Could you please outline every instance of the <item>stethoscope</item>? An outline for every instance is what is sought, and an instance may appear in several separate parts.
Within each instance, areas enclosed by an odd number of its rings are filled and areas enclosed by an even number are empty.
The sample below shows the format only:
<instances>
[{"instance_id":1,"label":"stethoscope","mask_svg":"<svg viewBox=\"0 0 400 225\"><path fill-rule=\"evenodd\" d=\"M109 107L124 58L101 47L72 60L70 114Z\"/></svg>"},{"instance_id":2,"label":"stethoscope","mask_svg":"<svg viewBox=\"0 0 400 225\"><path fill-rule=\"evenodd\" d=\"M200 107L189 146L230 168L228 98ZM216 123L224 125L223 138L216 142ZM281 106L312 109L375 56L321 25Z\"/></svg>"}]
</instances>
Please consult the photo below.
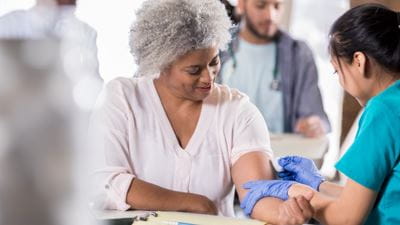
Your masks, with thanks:
<instances>
[{"instance_id":1,"label":"stethoscope","mask_svg":"<svg viewBox=\"0 0 400 225\"><path fill-rule=\"evenodd\" d=\"M279 57L278 47L276 43L275 48L276 48L275 55L275 64L273 70L273 80L272 80L270 85L270 89L274 91L280 91L281 89L281 82L279 78L278 67L278 61ZM230 44L228 50L230 55L232 59L232 67L230 72L229 75L232 75L237 67L237 63L238 63L232 46Z\"/></svg>"}]
</instances>

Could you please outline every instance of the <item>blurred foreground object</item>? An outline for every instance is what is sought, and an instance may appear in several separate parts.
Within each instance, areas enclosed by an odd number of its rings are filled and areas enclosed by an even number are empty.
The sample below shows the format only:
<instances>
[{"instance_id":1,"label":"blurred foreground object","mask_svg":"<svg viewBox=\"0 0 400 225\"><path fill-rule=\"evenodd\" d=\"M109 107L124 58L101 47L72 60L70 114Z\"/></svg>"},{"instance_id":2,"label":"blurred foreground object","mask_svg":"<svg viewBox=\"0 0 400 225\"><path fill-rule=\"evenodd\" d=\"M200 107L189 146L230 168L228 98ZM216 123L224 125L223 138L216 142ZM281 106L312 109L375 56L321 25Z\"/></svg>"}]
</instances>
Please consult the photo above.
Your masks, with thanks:
<instances>
[{"instance_id":1,"label":"blurred foreground object","mask_svg":"<svg viewBox=\"0 0 400 225\"><path fill-rule=\"evenodd\" d=\"M81 147L77 139L83 132L85 117L74 98L74 80L64 72L65 65L61 53L60 41L56 39L45 39L41 40L0 40L0 225L20 225L24 224L37 225L72 224L82 220L82 224L89 224L81 219L86 214L76 207L77 203L77 173L76 159L81 157L77 147Z\"/></svg>"},{"instance_id":2,"label":"blurred foreground object","mask_svg":"<svg viewBox=\"0 0 400 225\"><path fill-rule=\"evenodd\" d=\"M98 67L97 48L96 44L97 34L95 30L87 24L76 17L75 12L76 9L75 0L37 0L36 5L28 10L17 10L0 17L0 39L39 40L53 38L59 40L60 54L65 74L72 80L74 87L74 97L79 107L84 110L88 111L92 108L98 93L100 92L103 82L99 74ZM38 58L42 57L42 53L39 48L38 52L32 53Z\"/></svg>"},{"instance_id":3,"label":"blurred foreground object","mask_svg":"<svg viewBox=\"0 0 400 225\"><path fill-rule=\"evenodd\" d=\"M59 57L59 42L53 40L41 41L10 41L0 41L0 139L2 139L0 149L0 200L1 224L15 225L28 223L34 225L55 224L59 199L64 197L70 187L69 165L70 135L68 130L71 112L71 85L62 72Z\"/></svg>"}]
</instances>

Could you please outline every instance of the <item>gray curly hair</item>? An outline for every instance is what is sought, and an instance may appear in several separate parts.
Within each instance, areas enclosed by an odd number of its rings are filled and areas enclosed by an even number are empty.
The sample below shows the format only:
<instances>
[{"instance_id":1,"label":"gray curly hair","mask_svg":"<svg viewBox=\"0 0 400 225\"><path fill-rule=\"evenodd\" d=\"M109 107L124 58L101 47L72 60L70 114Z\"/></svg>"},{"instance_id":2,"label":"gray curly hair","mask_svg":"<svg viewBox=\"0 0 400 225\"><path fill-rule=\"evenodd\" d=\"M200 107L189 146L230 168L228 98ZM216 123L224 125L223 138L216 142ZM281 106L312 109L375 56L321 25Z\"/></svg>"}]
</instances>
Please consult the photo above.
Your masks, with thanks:
<instances>
[{"instance_id":1,"label":"gray curly hair","mask_svg":"<svg viewBox=\"0 0 400 225\"><path fill-rule=\"evenodd\" d=\"M136 63L139 67L136 76L157 76L162 70L166 68L179 57L193 50L211 47L215 47L221 50L225 49L231 37L229 31L231 23L224 6L219 0L146 0L136 14L136 20L131 27L129 44Z\"/></svg>"}]
</instances>

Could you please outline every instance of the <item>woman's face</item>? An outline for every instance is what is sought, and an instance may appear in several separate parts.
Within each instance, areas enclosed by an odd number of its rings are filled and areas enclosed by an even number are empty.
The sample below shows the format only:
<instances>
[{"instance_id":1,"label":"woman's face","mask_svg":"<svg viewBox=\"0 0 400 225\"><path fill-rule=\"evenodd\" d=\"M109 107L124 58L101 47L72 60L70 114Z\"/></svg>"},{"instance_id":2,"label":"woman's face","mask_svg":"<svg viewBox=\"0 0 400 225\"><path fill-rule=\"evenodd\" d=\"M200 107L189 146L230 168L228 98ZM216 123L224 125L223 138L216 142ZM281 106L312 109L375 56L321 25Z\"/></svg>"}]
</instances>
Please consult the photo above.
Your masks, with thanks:
<instances>
[{"instance_id":1,"label":"woman's face","mask_svg":"<svg viewBox=\"0 0 400 225\"><path fill-rule=\"evenodd\" d=\"M200 49L191 51L176 60L165 70L161 73L158 79L162 84L166 86L171 93L177 97L195 101L200 101L206 98L210 93L213 87L215 78L220 69L220 61L217 48L211 47L212 48Z\"/></svg>"},{"instance_id":2,"label":"woman's face","mask_svg":"<svg viewBox=\"0 0 400 225\"><path fill-rule=\"evenodd\" d=\"M371 96L371 80L367 79L364 73L365 63L363 60L359 61L358 59L354 59L352 63L349 63L342 59L337 57L332 56L331 62L334 68L336 73L338 74L340 83L343 88L351 95L356 98L359 103L364 106Z\"/></svg>"}]
</instances>

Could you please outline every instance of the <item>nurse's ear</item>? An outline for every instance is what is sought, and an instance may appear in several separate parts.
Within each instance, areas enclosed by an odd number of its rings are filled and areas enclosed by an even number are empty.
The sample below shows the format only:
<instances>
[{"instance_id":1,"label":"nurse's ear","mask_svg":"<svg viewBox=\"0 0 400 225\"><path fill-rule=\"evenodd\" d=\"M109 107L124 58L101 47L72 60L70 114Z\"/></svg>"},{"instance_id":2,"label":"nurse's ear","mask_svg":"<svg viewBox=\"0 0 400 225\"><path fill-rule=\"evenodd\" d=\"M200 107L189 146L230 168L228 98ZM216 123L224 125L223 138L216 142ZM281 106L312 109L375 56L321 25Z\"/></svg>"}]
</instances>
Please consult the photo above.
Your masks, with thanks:
<instances>
[{"instance_id":1,"label":"nurse's ear","mask_svg":"<svg viewBox=\"0 0 400 225\"><path fill-rule=\"evenodd\" d=\"M355 67L358 72L358 74L362 75L363 78L368 78L370 77L368 72L367 69L367 62L368 58L367 57L363 52L358 51L353 54L353 61L352 63L354 67Z\"/></svg>"}]
</instances>

